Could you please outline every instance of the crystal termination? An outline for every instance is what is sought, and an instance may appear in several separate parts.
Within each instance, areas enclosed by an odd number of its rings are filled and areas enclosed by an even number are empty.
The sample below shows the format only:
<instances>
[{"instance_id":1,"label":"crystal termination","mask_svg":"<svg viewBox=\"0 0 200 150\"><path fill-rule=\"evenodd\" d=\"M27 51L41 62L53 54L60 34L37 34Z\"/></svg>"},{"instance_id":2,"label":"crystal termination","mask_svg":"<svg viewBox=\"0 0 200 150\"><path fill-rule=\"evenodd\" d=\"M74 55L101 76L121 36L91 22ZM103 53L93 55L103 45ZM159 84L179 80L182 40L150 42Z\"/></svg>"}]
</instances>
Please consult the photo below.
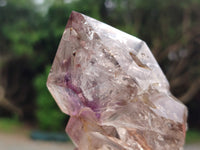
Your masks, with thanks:
<instances>
[{"instance_id":1,"label":"crystal termination","mask_svg":"<svg viewBox=\"0 0 200 150\"><path fill-rule=\"evenodd\" d=\"M144 41L116 29L110 26L91 18L77 12L72 12L65 29L50 72L47 81L47 86L59 106L63 112L71 116L67 126L66 130L75 145L77 150L181 150L184 144L187 121L187 108L174 97L172 95L169 90L169 84L161 69Z\"/></svg>"}]
</instances>

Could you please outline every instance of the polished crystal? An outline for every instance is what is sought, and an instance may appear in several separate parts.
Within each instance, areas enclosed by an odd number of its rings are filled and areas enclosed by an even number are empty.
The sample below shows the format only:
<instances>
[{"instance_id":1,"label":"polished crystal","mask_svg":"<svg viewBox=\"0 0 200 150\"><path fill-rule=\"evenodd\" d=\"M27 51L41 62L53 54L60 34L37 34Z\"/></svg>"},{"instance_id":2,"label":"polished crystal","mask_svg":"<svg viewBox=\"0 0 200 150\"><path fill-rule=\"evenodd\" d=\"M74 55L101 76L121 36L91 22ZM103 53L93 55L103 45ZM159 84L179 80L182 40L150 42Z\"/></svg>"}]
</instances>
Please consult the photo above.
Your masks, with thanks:
<instances>
[{"instance_id":1,"label":"polished crystal","mask_svg":"<svg viewBox=\"0 0 200 150\"><path fill-rule=\"evenodd\" d=\"M53 63L52 68L49 74L47 84L49 90L63 112L71 116L67 126L66 130L78 150L179 150L183 147L185 138L187 114L187 108L172 95L169 90L169 83L145 42L137 38L96 20L82 14L76 12L72 12L65 29Z\"/></svg>"}]
</instances>

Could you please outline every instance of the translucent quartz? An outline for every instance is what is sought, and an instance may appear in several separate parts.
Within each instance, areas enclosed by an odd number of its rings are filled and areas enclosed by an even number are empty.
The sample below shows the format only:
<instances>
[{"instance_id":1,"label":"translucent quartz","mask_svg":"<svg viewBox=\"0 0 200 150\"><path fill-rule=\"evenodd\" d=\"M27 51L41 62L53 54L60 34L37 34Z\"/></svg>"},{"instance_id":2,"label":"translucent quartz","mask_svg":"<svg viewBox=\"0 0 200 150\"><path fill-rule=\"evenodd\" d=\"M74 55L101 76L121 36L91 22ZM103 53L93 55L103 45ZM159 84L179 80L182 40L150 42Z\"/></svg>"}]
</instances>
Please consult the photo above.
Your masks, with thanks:
<instances>
[{"instance_id":1,"label":"translucent quartz","mask_svg":"<svg viewBox=\"0 0 200 150\"><path fill-rule=\"evenodd\" d=\"M137 38L96 20L76 12L72 12L65 29L50 72L48 77L47 86L59 106L63 112L71 116L66 129L67 133L71 138L78 150L179 150L183 148L187 122L187 108L174 97L172 95L169 90L169 84L161 69L144 41Z\"/></svg>"}]
</instances>

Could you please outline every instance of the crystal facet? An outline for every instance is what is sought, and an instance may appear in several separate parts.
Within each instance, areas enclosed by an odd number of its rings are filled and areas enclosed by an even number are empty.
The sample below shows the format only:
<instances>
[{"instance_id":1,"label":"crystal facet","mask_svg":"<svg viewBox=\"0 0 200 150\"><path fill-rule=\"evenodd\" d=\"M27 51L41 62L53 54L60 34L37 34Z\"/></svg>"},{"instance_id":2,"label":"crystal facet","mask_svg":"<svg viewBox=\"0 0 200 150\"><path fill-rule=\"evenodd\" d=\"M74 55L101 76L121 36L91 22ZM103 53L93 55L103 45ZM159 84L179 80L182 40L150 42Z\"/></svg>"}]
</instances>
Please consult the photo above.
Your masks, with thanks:
<instances>
[{"instance_id":1,"label":"crystal facet","mask_svg":"<svg viewBox=\"0 0 200 150\"><path fill-rule=\"evenodd\" d=\"M48 78L47 85L50 92L63 112L71 116L66 129L67 133L71 138L78 150L179 150L183 147L185 138L187 114L187 108L174 97L172 95L169 90L169 84L167 80L145 42L137 38L96 20L76 12L72 12L64 32Z\"/></svg>"}]
</instances>

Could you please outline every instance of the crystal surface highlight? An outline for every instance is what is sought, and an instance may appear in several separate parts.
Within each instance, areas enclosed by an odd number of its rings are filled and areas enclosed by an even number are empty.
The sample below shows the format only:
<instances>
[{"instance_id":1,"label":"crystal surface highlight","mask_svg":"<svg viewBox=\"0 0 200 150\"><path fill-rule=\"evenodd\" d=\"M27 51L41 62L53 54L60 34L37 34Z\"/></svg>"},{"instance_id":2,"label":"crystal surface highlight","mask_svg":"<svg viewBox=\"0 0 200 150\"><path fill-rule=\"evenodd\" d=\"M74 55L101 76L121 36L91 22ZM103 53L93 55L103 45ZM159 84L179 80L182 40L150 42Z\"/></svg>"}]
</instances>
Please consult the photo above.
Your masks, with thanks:
<instances>
[{"instance_id":1,"label":"crystal surface highlight","mask_svg":"<svg viewBox=\"0 0 200 150\"><path fill-rule=\"evenodd\" d=\"M187 114L187 108L174 97L172 95L169 90L169 84L166 78L145 42L137 38L96 20L76 12L72 12L65 29L50 72L48 77L47 86L59 106L63 112L71 116L67 126L66 130L78 150L179 150L183 147L185 138Z\"/></svg>"}]
</instances>

